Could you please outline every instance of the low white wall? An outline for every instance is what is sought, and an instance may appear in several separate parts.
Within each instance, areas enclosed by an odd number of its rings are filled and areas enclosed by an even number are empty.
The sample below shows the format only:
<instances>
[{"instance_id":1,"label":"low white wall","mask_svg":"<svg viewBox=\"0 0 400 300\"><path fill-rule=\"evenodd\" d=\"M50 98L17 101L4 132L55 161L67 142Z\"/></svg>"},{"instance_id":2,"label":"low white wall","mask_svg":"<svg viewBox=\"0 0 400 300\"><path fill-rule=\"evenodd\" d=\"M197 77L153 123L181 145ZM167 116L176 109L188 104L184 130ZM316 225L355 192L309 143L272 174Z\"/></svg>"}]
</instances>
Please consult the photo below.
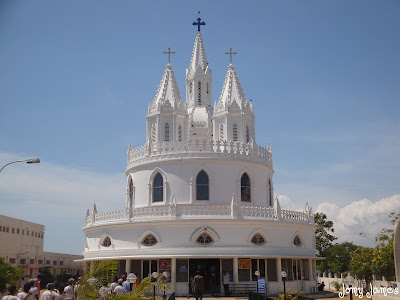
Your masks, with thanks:
<instances>
[{"instance_id":1,"label":"low white wall","mask_svg":"<svg viewBox=\"0 0 400 300\"><path fill-rule=\"evenodd\" d=\"M333 282L339 282L340 284L344 283L344 278L348 275L343 273L341 278L340 274L336 274L332 277L318 276L318 283L320 283L324 282L325 286L325 289L335 290L334 285L333 287ZM395 282L384 280L373 280L372 285L375 287L387 287L391 286L397 282ZM357 287L362 285L362 281L360 280L356 280L354 286L358 286ZM396 285L400 288L400 282Z\"/></svg>"}]
</instances>

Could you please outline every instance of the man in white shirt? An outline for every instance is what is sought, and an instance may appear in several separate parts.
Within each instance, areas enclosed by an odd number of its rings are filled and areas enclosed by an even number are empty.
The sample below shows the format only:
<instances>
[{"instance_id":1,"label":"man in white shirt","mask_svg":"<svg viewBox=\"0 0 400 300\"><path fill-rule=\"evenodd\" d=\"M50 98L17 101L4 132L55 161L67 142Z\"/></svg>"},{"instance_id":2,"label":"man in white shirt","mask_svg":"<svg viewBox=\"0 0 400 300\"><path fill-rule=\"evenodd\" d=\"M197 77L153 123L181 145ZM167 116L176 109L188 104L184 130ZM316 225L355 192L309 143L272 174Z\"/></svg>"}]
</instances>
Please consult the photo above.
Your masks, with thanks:
<instances>
[{"instance_id":1,"label":"man in white shirt","mask_svg":"<svg viewBox=\"0 0 400 300\"><path fill-rule=\"evenodd\" d=\"M228 272L224 272L223 275L223 283L224 287L225 297L229 297L229 285L230 277Z\"/></svg>"},{"instance_id":2,"label":"man in white shirt","mask_svg":"<svg viewBox=\"0 0 400 300\"><path fill-rule=\"evenodd\" d=\"M9 293L1 299L4 300L18 300L20 299L16 296L15 295L17 291L17 290L16 286L13 285L8 288Z\"/></svg>"},{"instance_id":3,"label":"man in white shirt","mask_svg":"<svg viewBox=\"0 0 400 300\"><path fill-rule=\"evenodd\" d=\"M35 300L33 295L29 292L31 287L30 283L28 282L26 283L25 283L23 287L23 291L17 294L17 297L22 300Z\"/></svg>"},{"instance_id":4,"label":"man in white shirt","mask_svg":"<svg viewBox=\"0 0 400 300\"><path fill-rule=\"evenodd\" d=\"M48 290L43 293L41 297L41 300L50 300L61 299L63 298L58 292L54 290L55 288L55 287L54 283L49 283L48 282L47 287Z\"/></svg>"},{"instance_id":5,"label":"man in white shirt","mask_svg":"<svg viewBox=\"0 0 400 300\"><path fill-rule=\"evenodd\" d=\"M115 287L114 292L118 295L126 293L125 289L122 285L123 281L123 279L119 279L118 282L119 285Z\"/></svg>"},{"instance_id":6,"label":"man in white shirt","mask_svg":"<svg viewBox=\"0 0 400 300\"><path fill-rule=\"evenodd\" d=\"M75 282L74 278L70 278L68 281L68 285L64 288L64 293L66 297L66 300L71 300L73 299L74 289L74 282Z\"/></svg>"}]
</instances>

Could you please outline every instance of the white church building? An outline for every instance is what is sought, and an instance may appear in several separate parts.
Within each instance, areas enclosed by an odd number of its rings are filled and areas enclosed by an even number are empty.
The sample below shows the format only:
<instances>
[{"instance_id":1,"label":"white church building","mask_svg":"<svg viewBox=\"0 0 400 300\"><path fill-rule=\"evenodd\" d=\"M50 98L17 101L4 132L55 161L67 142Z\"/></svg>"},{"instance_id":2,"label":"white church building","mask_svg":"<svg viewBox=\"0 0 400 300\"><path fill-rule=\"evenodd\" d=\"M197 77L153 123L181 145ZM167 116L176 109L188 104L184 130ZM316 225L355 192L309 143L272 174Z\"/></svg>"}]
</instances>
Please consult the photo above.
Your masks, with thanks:
<instances>
[{"instance_id":1,"label":"white church building","mask_svg":"<svg viewBox=\"0 0 400 300\"><path fill-rule=\"evenodd\" d=\"M316 257L314 217L311 208L306 204L304 210L297 211L280 208L279 201L273 197L273 168L271 146L265 148L256 144L254 107L245 95L231 59L219 99L213 105L211 97L212 78L200 29L204 23L198 18L196 24L198 29L189 66L186 72L186 91L184 101L179 90L171 64L167 65L154 99L148 107L145 145L137 148L128 147L126 175L126 199L121 204L121 210L97 213L96 204L87 215L83 230L85 237L84 262L109 259L119 261L120 273L134 273L141 280L154 272L168 272L171 289L178 295L188 295L188 281L200 270L205 278L205 294L209 293L211 288L210 276L213 272L217 278L217 294L223 294L222 274L226 272L230 275L230 290L234 292L245 289L255 290L258 278L265 279L267 293L277 293L283 290L281 271L287 271L286 288L309 292L316 287Z\"/></svg>"}]
</instances>

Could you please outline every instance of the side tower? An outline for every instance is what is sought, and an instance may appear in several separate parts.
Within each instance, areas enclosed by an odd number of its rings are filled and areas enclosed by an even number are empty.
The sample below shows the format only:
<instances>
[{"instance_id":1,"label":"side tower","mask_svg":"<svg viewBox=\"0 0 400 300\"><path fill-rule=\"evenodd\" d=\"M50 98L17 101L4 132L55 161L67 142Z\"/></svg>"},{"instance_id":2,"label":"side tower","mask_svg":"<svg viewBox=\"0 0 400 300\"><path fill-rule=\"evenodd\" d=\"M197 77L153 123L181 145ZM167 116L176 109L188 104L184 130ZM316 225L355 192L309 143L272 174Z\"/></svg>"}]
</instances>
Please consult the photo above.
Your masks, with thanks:
<instances>
[{"instance_id":1,"label":"side tower","mask_svg":"<svg viewBox=\"0 0 400 300\"><path fill-rule=\"evenodd\" d=\"M187 113L186 106L182 101L178 86L170 62L167 65L155 96L153 102L149 104L148 108L146 132L146 139L152 143L171 142L181 142L187 140ZM174 52L167 51L169 55Z\"/></svg>"},{"instance_id":2,"label":"side tower","mask_svg":"<svg viewBox=\"0 0 400 300\"><path fill-rule=\"evenodd\" d=\"M246 98L233 65L232 62L232 54L236 54L232 50L228 53L231 57L231 62L228 69L218 103L215 104L214 111L213 125L214 131L213 136L214 140L230 141L255 144L255 123L254 110L251 102Z\"/></svg>"},{"instance_id":3,"label":"side tower","mask_svg":"<svg viewBox=\"0 0 400 300\"><path fill-rule=\"evenodd\" d=\"M189 140L195 141L196 140L210 140L212 137L212 121L213 109L211 103L211 84L212 86L211 71L208 65L202 37L200 31L200 26L205 24L199 17L197 22L192 24L198 26L198 31L196 36L190 64L189 68L186 71L186 102L188 110L188 115L189 127L188 131L189 135Z\"/></svg>"}]
</instances>

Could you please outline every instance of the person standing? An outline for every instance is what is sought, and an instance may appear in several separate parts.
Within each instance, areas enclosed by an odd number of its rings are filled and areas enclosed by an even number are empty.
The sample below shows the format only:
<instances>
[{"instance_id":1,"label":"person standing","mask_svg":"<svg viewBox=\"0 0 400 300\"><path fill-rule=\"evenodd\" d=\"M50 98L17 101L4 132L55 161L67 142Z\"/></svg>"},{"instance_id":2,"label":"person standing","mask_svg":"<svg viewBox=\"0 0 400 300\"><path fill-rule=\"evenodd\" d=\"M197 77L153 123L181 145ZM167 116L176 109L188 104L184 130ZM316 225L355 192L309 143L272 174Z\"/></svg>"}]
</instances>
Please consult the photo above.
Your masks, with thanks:
<instances>
[{"instance_id":1,"label":"person standing","mask_svg":"<svg viewBox=\"0 0 400 300\"><path fill-rule=\"evenodd\" d=\"M74 291L74 285L75 281L74 278L70 278L68 281L68 285L64 288L64 293L66 297L66 300L71 300L73 299Z\"/></svg>"},{"instance_id":2,"label":"person standing","mask_svg":"<svg viewBox=\"0 0 400 300\"><path fill-rule=\"evenodd\" d=\"M126 293L129 293L130 291L130 284L127 280L125 275L123 275L122 278L123 282L122 286L124 287Z\"/></svg>"},{"instance_id":3,"label":"person standing","mask_svg":"<svg viewBox=\"0 0 400 300\"><path fill-rule=\"evenodd\" d=\"M204 289L204 279L202 275L201 277L200 270L199 272L198 270L196 275L193 279L193 285L192 289L195 294L196 300L202 300Z\"/></svg>"},{"instance_id":4,"label":"person standing","mask_svg":"<svg viewBox=\"0 0 400 300\"><path fill-rule=\"evenodd\" d=\"M118 286L115 287L114 292L118 295L124 294L125 293L125 289L122 285L123 283L123 279L119 279L118 282Z\"/></svg>"},{"instance_id":5,"label":"person standing","mask_svg":"<svg viewBox=\"0 0 400 300\"><path fill-rule=\"evenodd\" d=\"M19 293L18 293L17 297L22 300L34 300L34 297L29 291L31 287L32 286L28 283L25 283L23 287L23 291Z\"/></svg>"},{"instance_id":6,"label":"person standing","mask_svg":"<svg viewBox=\"0 0 400 300\"><path fill-rule=\"evenodd\" d=\"M11 285L8 289L8 294L1 299L4 300L18 300L20 299L16 296L15 295L17 291L17 289L15 285Z\"/></svg>"},{"instance_id":7,"label":"person standing","mask_svg":"<svg viewBox=\"0 0 400 300\"><path fill-rule=\"evenodd\" d=\"M61 297L59 293L55 290L55 284L53 283L49 283L48 282L47 287L48 290L43 293L41 297L41 300L51 300L60 299Z\"/></svg>"},{"instance_id":8,"label":"person standing","mask_svg":"<svg viewBox=\"0 0 400 300\"><path fill-rule=\"evenodd\" d=\"M118 286L118 276L114 276L113 281L110 286L110 292L113 293L114 293L115 288Z\"/></svg>"},{"instance_id":9,"label":"person standing","mask_svg":"<svg viewBox=\"0 0 400 300\"><path fill-rule=\"evenodd\" d=\"M229 283L230 279L229 274L228 272L224 272L223 275L223 281L225 297L229 297Z\"/></svg>"}]
</instances>

